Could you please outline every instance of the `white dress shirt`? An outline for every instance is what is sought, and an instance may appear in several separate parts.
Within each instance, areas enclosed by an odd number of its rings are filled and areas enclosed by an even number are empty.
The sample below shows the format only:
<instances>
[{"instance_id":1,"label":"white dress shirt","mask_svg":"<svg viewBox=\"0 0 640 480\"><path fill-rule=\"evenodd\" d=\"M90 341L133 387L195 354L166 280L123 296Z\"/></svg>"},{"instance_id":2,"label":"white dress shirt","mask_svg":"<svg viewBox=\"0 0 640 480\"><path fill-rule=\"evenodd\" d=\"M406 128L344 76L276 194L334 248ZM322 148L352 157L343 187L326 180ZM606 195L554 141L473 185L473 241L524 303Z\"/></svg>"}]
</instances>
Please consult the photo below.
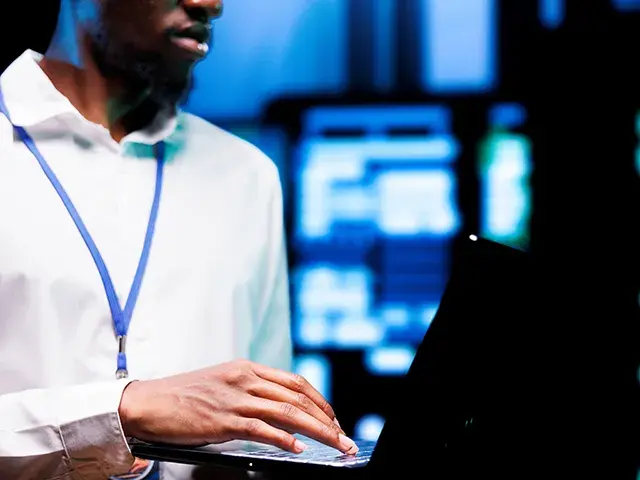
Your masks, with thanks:
<instances>
[{"instance_id":1,"label":"white dress shirt","mask_svg":"<svg viewBox=\"0 0 640 480\"><path fill-rule=\"evenodd\" d=\"M167 161L157 223L146 272L128 333L127 350L130 379L150 379L206 367L237 358L244 358L289 371L291 356L288 286L283 233L281 188L276 166L255 147L199 118L182 112L171 118L160 116L146 129L129 134L118 144L104 127L88 122L52 84L37 63L42 56L28 50L1 75L0 84L13 123L26 129L68 193L103 256L122 305L126 299L139 261L154 191L156 166L151 145L164 139L167 146ZM0 115L0 479L23 480L101 480L129 469L133 460L123 435L117 411L126 380L115 381L117 343L105 292L96 266L73 221L36 160L15 133L6 117ZM161 464L162 480L191 478L190 467Z\"/></svg>"}]
</instances>

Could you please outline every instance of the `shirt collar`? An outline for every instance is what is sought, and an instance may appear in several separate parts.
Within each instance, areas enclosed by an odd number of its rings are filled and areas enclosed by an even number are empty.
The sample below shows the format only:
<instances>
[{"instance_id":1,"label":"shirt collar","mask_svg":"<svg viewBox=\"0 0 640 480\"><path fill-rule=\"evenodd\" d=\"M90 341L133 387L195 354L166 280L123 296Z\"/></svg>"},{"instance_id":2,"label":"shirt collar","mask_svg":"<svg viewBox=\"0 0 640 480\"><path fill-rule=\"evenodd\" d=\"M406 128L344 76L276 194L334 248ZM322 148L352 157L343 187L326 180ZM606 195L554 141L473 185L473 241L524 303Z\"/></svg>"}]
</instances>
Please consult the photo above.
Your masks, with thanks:
<instances>
[{"instance_id":1,"label":"shirt collar","mask_svg":"<svg viewBox=\"0 0 640 480\"><path fill-rule=\"evenodd\" d=\"M39 126L53 120L57 120L67 116L75 117L87 122L66 97L59 92L38 64L44 56L31 50L25 50L0 76L0 85L11 120L14 125L27 128ZM171 143L180 143L183 139L182 116L178 110L174 108L159 112L151 123L142 129L131 133L123 139L123 143L138 143L152 145L160 141Z\"/></svg>"}]
</instances>

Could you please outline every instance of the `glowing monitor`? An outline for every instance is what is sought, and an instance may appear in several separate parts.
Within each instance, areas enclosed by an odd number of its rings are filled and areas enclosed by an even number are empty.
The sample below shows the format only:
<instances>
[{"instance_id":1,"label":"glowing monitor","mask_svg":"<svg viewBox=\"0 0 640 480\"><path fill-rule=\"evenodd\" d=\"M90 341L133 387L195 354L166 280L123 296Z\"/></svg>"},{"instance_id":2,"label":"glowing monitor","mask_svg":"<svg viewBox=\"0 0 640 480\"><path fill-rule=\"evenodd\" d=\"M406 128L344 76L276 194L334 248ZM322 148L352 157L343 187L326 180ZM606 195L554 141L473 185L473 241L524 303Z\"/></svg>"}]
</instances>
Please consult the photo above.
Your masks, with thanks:
<instances>
[{"instance_id":1,"label":"glowing monitor","mask_svg":"<svg viewBox=\"0 0 640 480\"><path fill-rule=\"evenodd\" d=\"M365 367L374 374L395 375L405 372L413 357L415 344L420 341L435 312L448 276L449 246L461 223L455 199L457 183L453 167L460 147L451 132L451 112L443 106L389 106L380 107L323 107L310 110L304 117L302 136L293 168L295 191L293 246L298 259L293 278L295 340L300 348L360 349L365 352Z\"/></svg>"}]
</instances>

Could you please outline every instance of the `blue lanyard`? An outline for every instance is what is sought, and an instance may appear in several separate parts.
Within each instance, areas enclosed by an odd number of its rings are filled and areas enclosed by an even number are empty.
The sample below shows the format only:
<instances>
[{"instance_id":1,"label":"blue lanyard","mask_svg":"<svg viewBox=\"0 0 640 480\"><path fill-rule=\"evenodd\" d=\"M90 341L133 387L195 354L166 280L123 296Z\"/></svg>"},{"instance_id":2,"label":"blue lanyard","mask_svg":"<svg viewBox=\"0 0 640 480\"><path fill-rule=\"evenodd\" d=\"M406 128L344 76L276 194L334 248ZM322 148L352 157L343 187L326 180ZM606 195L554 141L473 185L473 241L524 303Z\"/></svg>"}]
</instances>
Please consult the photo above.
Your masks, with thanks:
<instances>
[{"instance_id":1,"label":"blue lanyard","mask_svg":"<svg viewBox=\"0 0 640 480\"><path fill-rule=\"evenodd\" d=\"M105 263L96 245L71 200L56 176L36 146L31 136L22 127L13 126L25 145L35 157L68 211L92 256L101 278L106 294L118 341L118 348L116 378L126 378L128 375L126 353L126 339L134 308L136 303L147 264L155 228L158 212L162 188L165 156L165 146L163 141L155 145L155 149L157 164L155 191L147 229L142 252L132 285L123 310L121 306L114 288L112 280ZM0 90L0 111L11 122L1 89Z\"/></svg>"}]
</instances>

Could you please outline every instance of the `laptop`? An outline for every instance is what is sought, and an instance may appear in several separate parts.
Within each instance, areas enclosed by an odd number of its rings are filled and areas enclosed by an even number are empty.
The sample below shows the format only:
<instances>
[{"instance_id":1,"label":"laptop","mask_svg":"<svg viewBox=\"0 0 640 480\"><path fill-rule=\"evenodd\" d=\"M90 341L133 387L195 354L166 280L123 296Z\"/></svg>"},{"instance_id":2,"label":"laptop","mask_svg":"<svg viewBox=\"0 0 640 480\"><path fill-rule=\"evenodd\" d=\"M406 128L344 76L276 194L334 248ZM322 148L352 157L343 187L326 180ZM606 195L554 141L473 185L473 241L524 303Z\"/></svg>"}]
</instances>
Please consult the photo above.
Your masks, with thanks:
<instances>
[{"instance_id":1,"label":"laptop","mask_svg":"<svg viewBox=\"0 0 640 480\"><path fill-rule=\"evenodd\" d=\"M282 479L286 475L324 478L332 477L390 478L414 478L416 469L430 478L475 478L483 472L494 478L502 474L521 479L522 467L539 449L533 444L532 435L543 428L545 417L540 401L546 366L539 313L544 304L539 287L535 282L534 262L528 253L472 235L456 239L450 276L438 309L395 396L396 409L387 418L377 442L355 440L361 450L353 457L307 438L299 437L310 447L300 455L252 442L237 441L203 447L184 447L132 442L132 454L141 458L179 463L237 468L249 471L271 473Z\"/></svg>"}]
</instances>

